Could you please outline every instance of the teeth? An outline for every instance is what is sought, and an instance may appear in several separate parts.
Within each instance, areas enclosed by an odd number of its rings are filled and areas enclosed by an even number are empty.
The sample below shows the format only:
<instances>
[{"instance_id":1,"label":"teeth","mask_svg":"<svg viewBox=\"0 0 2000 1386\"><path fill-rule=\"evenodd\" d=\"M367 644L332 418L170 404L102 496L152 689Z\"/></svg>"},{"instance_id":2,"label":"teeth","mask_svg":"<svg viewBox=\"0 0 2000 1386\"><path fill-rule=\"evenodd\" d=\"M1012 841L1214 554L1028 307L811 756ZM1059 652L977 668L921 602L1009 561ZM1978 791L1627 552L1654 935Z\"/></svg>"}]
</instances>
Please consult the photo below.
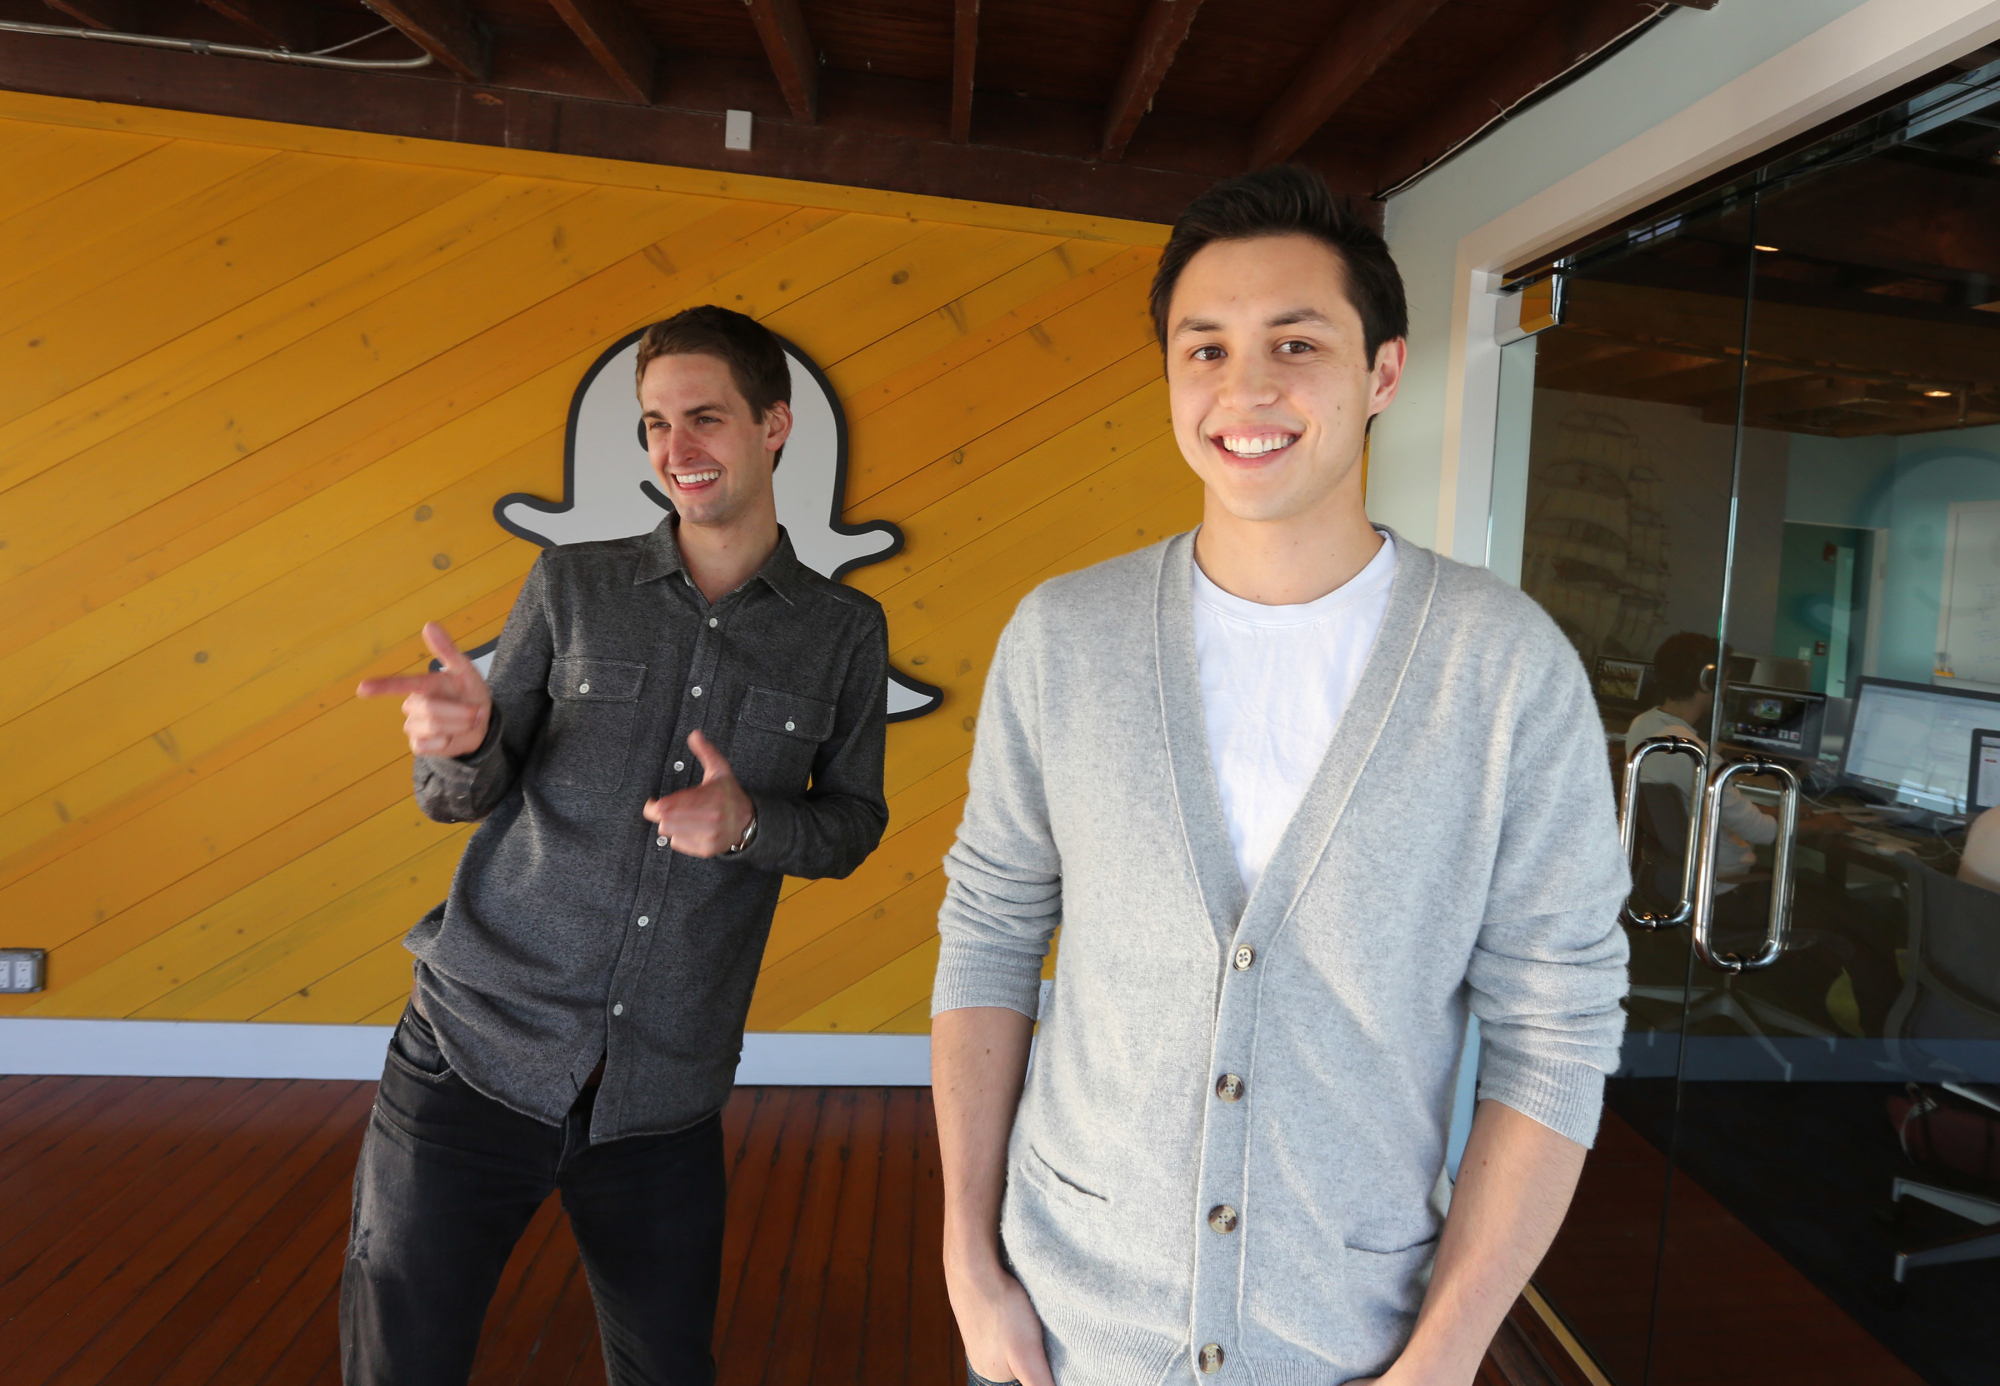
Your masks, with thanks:
<instances>
[{"instance_id":1,"label":"teeth","mask_svg":"<svg viewBox=\"0 0 2000 1386\"><path fill-rule=\"evenodd\" d=\"M1226 449L1239 456L1256 456L1285 447L1296 441L1297 434L1258 437L1224 436L1220 441Z\"/></svg>"},{"instance_id":2,"label":"teeth","mask_svg":"<svg viewBox=\"0 0 2000 1386\"><path fill-rule=\"evenodd\" d=\"M711 470L698 473L684 474L680 475L675 478L677 485L686 486L701 484L719 479L720 470Z\"/></svg>"}]
</instances>

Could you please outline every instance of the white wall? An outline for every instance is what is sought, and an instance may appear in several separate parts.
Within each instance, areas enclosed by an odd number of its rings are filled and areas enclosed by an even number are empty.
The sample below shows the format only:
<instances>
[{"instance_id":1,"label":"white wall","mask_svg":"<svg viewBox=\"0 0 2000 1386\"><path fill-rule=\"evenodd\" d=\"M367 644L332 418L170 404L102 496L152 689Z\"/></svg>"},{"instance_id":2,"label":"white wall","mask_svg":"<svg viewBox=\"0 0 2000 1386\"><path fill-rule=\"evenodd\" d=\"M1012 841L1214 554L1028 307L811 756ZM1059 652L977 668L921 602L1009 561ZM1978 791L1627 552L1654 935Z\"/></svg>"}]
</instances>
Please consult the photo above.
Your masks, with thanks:
<instances>
[{"instance_id":1,"label":"white wall","mask_svg":"<svg viewBox=\"0 0 2000 1386\"><path fill-rule=\"evenodd\" d=\"M1484 561L1493 403L1498 387L1498 352L1480 331L1489 275L1520 256L1538 254L1836 115L2000 34L2000 5L1973 0L1723 0L1714 10L1677 9L1622 53L1506 125L1389 202L1386 233L1409 289L1412 360L1398 400L1376 426L1371 448L1370 514L1416 540L1474 562Z\"/></svg>"}]
</instances>

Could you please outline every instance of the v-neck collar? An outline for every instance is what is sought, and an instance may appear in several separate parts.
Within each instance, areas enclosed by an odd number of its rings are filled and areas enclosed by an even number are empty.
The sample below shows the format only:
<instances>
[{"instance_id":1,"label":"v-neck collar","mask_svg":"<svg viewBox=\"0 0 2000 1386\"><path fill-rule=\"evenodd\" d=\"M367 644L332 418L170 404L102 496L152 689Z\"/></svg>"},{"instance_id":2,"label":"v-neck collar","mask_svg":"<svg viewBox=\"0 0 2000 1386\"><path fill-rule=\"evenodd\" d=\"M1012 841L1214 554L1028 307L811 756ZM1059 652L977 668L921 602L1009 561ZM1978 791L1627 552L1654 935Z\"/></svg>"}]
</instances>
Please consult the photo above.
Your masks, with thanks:
<instances>
[{"instance_id":1,"label":"v-neck collar","mask_svg":"<svg viewBox=\"0 0 2000 1386\"><path fill-rule=\"evenodd\" d=\"M1254 892L1246 897L1233 852L1208 745L1193 624L1193 533L1180 534L1163 545L1156 597L1156 634L1161 707L1173 784L1187 848L1215 937L1226 948L1252 910L1287 912L1325 848L1391 710L1430 607L1437 578L1437 557L1382 526L1396 548L1396 567L1383 620L1360 679L1301 804L1282 835Z\"/></svg>"}]
</instances>

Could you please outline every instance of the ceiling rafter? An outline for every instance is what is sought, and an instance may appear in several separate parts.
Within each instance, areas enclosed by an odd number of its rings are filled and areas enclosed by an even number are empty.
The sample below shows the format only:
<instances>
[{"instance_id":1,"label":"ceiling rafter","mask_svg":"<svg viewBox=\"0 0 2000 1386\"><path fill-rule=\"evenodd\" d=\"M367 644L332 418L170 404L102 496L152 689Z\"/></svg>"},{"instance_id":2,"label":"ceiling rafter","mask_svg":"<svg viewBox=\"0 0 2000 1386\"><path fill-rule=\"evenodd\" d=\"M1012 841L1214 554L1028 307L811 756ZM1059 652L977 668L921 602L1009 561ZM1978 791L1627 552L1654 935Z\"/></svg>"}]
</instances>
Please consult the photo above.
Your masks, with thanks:
<instances>
[{"instance_id":1,"label":"ceiling rafter","mask_svg":"<svg viewBox=\"0 0 2000 1386\"><path fill-rule=\"evenodd\" d=\"M638 23L624 0L550 0L551 5L624 95L641 104L651 104L659 55L654 44Z\"/></svg>"},{"instance_id":2,"label":"ceiling rafter","mask_svg":"<svg viewBox=\"0 0 2000 1386\"><path fill-rule=\"evenodd\" d=\"M319 25L317 12L301 0L201 0L208 8L222 15L257 37L269 46L294 52L308 52L317 45Z\"/></svg>"},{"instance_id":3,"label":"ceiling rafter","mask_svg":"<svg viewBox=\"0 0 2000 1386\"><path fill-rule=\"evenodd\" d=\"M1150 110L1158 90L1181 47L1203 0L1150 0L1122 73L1109 104L1101 144L1101 158L1121 160L1141 120Z\"/></svg>"},{"instance_id":4,"label":"ceiling rafter","mask_svg":"<svg viewBox=\"0 0 2000 1386\"><path fill-rule=\"evenodd\" d=\"M779 86L795 119L808 123L816 123L819 58L797 0L745 0Z\"/></svg>"},{"instance_id":5,"label":"ceiling rafter","mask_svg":"<svg viewBox=\"0 0 2000 1386\"><path fill-rule=\"evenodd\" d=\"M51 7L69 16L87 28L112 32L137 32L136 0L45 0Z\"/></svg>"},{"instance_id":6,"label":"ceiling rafter","mask_svg":"<svg viewBox=\"0 0 2000 1386\"><path fill-rule=\"evenodd\" d=\"M1369 80L1442 4L1442 0L1356 0L1257 123L1251 142L1251 166L1257 167L1287 159Z\"/></svg>"},{"instance_id":7,"label":"ceiling rafter","mask_svg":"<svg viewBox=\"0 0 2000 1386\"><path fill-rule=\"evenodd\" d=\"M416 43L448 70L469 81L484 81L488 70L486 41L464 0L363 0L369 8Z\"/></svg>"},{"instance_id":8,"label":"ceiling rafter","mask_svg":"<svg viewBox=\"0 0 2000 1386\"><path fill-rule=\"evenodd\" d=\"M953 63L951 81L950 139L956 143L969 143L977 48L980 0L954 0Z\"/></svg>"}]
</instances>

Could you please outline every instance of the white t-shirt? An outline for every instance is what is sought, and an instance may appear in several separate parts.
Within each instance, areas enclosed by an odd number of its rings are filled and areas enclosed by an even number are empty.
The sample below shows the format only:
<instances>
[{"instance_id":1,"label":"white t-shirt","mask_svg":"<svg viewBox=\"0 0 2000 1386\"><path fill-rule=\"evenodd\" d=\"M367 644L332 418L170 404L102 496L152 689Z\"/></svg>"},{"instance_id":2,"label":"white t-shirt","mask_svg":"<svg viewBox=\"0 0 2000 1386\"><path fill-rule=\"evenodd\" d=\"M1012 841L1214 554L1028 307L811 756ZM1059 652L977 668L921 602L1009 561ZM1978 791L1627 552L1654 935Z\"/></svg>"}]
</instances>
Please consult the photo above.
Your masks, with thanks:
<instances>
[{"instance_id":1,"label":"white t-shirt","mask_svg":"<svg viewBox=\"0 0 2000 1386\"><path fill-rule=\"evenodd\" d=\"M1194 631L1209 752L1234 853L1246 891L1253 890L1319 768L1377 637L1387 606L1396 561L1393 542L1385 533L1378 553L1359 574L1324 597L1305 604L1271 606L1249 601L1222 590L1194 564Z\"/></svg>"}]
</instances>

